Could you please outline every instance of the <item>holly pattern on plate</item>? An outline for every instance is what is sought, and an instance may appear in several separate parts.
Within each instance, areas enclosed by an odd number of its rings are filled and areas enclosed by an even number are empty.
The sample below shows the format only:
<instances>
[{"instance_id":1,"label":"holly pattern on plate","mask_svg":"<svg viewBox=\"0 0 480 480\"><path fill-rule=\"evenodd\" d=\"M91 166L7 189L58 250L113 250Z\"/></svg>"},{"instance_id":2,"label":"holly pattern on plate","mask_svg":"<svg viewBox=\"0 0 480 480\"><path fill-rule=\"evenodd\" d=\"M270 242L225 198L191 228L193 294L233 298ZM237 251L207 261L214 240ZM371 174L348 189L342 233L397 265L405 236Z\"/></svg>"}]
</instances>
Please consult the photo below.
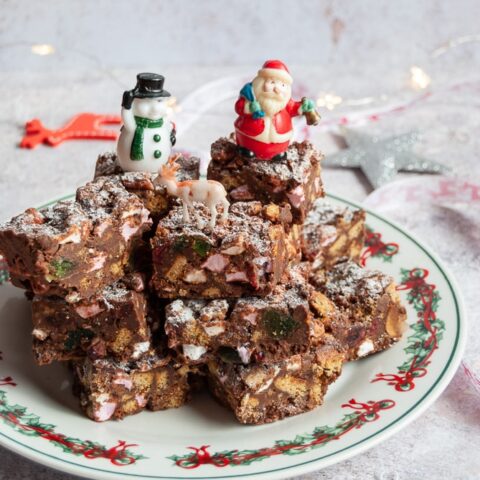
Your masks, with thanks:
<instances>
[{"instance_id":1,"label":"holly pattern on plate","mask_svg":"<svg viewBox=\"0 0 480 480\"><path fill-rule=\"evenodd\" d=\"M334 440L338 440L354 429L362 428L366 424L380 419L380 412L395 407L395 402L389 399L378 401L370 401L363 403L352 399L347 403L342 405L342 408L348 408L354 411L344 415L342 419L333 426L323 426L317 427L310 433L298 435L293 440L279 440L271 447L256 449L223 451L212 453L208 451L209 445L204 445L200 447L188 447L192 452L180 456L174 455L168 457L176 466L186 469L193 469L203 465L213 465L217 467L247 465L279 455L295 455L307 452L321 447Z\"/></svg>"},{"instance_id":2,"label":"holly pattern on plate","mask_svg":"<svg viewBox=\"0 0 480 480\"><path fill-rule=\"evenodd\" d=\"M55 425L41 422L40 417L30 412L24 407L20 405L8 403L7 393L0 389L0 418L4 423L20 433L28 436L41 438L60 448L66 453L76 455L81 455L88 459L96 459L101 458L108 459L113 465L120 466L130 465L141 459L147 458L142 455L136 454L130 451L129 448L139 446L135 444L127 444L125 441L119 440L117 445L108 448L98 443L87 440L83 440L55 432Z\"/></svg>"},{"instance_id":3,"label":"holly pattern on plate","mask_svg":"<svg viewBox=\"0 0 480 480\"><path fill-rule=\"evenodd\" d=\"M361 266L366 266L367 259L371 257L379 258L387 262L391 262L393 256L397 254L399 250L399 244L392 242L386 243L382 241L382 234L373 230L373 229L366 224L365 231L365 239L364 243L365 249L362 253L360 260Z\"/></svg>"},{"instance_id":4,"label":"holly pattern on plate","mask_svg":"<svg viewBox=\"0 0 480 480\"><path fill-rule=\"evenodd\" d=\"M11 376L5 376L7 377L0 378L0 386L16 386L16 384Z\"/></svg>"},{"instance_id":5,"label":"holly pattern on plate","mask_svg":"<svg viewBox=\"0 0 480 480\"><path fill-rule=\"evenodd\" d=\"M409 357L403 364L399 366L397 374L390 374L378 373L372 382L385 381L398 391L403 392L415 389L415 379L423 377L427 374L427 368L434 353L443 337L446 324L435 315L441 298L434 284L427 283L426 279L430 272L423 268L415 268L410 270L401 269L401 281L397 289L407 291L407 301L417 312L418 321L410 325L414 333L408 337L407 346L404 350Z\"/></svg>"},{"instance_id":6,"label":"holly pattern on plate","mask_svg":"<svg viewBox=\"0 0 480 480\"><path fill-rule=\"evenodd\" d=\"M0 420L7 425L16 431L24 435L41 438L60 448L66 453L84 457L89 460L101 458L108 459L114 466L126 466L136 463L138 460L148 458L142 455L131 452L130 448L138 446L137 444L128 444L122 440L118 440L117 445L108 448L96 442L88 440L83 440L56 432L56 426L52 424L43 423L38 415L27 411L26 407L16 404L9 403L6 391L0 389ZM8 376L0 379L0 386L17 386L12 377ZM0 352L0 360L3 360L2 352Z\"/></svg>"}]
</instances>

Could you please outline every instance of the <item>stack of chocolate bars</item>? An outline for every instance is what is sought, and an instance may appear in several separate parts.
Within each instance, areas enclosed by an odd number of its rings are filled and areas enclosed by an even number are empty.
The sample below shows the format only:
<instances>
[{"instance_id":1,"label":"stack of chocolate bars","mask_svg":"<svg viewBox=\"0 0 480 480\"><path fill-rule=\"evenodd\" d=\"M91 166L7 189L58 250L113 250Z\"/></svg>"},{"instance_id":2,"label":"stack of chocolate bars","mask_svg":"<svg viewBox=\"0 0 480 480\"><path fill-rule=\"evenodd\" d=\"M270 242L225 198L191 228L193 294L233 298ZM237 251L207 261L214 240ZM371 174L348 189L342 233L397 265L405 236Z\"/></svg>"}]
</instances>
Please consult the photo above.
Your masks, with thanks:
<instances>
[{"instance_id":1,"label":"stack of chocolate bars","mask_svg":"<svg viewBox=\"0 0 480 480\"><path fill-rule=\"evenodd\" d=\"M331 205L325 200L320 175L321 154L308 142L290 144L285 156L267 161L241 156L232 140L223 137L212 145L208 177L222 182L232 203L225 221L210 229L208 211L202 204L195 208L202 222L184 222L181 202L155 183L156 173L121 171L113 153L99 157L94 180L77 190L76 197L40 210L30 209L0 227L0 250L9 264L11 283L26 290L32 306L33 357L40 366L56 361L70 363L82 409L94 421L118 419L145 409L156 410L182 406L199 385L206 385L217 399L231 409L240 423L262 424L307 411L321 405L328 386L340 375L343 363L386 349L401 337L405 316L392 279L378 271L366 270L358 265L364 234L364 211ZM198 159L180 157L179 181L198 178Z\"/></svg>"}]
</instances>

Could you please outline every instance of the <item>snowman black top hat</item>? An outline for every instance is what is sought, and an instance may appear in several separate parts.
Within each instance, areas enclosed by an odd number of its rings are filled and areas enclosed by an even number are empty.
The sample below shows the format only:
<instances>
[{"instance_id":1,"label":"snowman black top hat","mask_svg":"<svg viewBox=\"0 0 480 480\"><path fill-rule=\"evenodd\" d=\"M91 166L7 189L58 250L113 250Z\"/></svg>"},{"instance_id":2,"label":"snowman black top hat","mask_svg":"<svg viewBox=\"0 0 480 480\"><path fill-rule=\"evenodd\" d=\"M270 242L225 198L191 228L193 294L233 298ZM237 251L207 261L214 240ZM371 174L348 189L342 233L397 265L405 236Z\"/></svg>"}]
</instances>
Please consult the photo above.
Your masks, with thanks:
<instances>
[{"instance_id":1,"label":"snowman black top hat","mask_svg":"<svg viewBox=\"0 0 480 480\"><path fill-rule=\"evenodd\" d=\"M150 98L169 97L170 93L163 88L165 78L161 75L153 73L139 73L137 76L137 84L133 90L125 91L122 103L123 107L130 108L134 98Z\"/></svg>"}]
</instances>

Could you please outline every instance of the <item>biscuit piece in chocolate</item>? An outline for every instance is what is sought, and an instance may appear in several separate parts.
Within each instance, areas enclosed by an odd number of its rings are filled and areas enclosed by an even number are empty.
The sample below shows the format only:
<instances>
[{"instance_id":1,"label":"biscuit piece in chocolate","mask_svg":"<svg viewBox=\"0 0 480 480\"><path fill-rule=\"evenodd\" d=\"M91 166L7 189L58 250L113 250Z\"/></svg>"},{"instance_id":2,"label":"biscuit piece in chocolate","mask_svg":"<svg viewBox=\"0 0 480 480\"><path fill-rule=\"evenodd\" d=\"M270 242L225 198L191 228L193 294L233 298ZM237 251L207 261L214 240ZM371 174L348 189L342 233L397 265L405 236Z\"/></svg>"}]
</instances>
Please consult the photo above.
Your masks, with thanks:
<instances>
[{"instance_id":1,"label":"biscuit piece in chocolate","mask_svg":"<svg viewBox=\"0 0 480 480\"><path fill-rule=\"evenodd\" d=\"M286 240L287 250L289 253L290 264L293 265L297 264L302 261L302 225L292 224L290 229L287 233Z\"/></svg>"},{"instance_id":2,"label":"biscuit piece in chocolate","mask_svg":"<svg viewBox=\"0 0 480 480\"><path fill-rule=\"evenodd\" d=\"M229 193L229 200L233 202L257 200L265 204L270 203L290 206L293 218L293 223L300 224L304 222L307 214L314 200L320 196L324 195L320 176L321 170L320 162L323 157L310 142L305 141L301 143L294 142L288 147L285 157L280 159L263 160L256 158L245 158L239 153L236 145L233 140L226 138L221 138L212 144L211 151L211 160L208 171L208 178L220 181Z\"/></svg>"},{"instance_id":3,"label":"biscuit piece in chocolate","mask_svg":"<svg viewBox=\"0 0 480 480\"><path fill-rule=\"evenodd\" d=\"M384 350L400 339L406 327L406 311L400 300L395 283L391 277L379 271L363 268L354 262L350 261L335 265L331 270L326 272L320 283L316 285L319 291L314 294L310 304L319 316L323 314L325 329L329 332L346 348L348 360L354 360Z\"/></svg>"},{"instance_id":4,"label":"biscuit piece in chocolate","mask_svg":"<svg viewBox=\"0 0 480 480\"><path fill-rule=\"evenodd\" d=\"M323 403L324 396L329 385L334 382L341 372L344 356L342 349L334 339L327 335L324 339L324 343L303 354L295 355L275 363L257 363L248 365L226 362L218 358L211 359L208 364L208 379L211 391L218 400L231 409L240 423L249 424L259 424L270 423L291 416L310 411Z\"/></svg>"},{"instance_id":5,"label":"biscuit piece in chocolate","mask_svg":"<svg viewBox=\"0 0 480 480\"><path fill-rule=\"evenodd\" d=\"M329 269L338 262L348 260L359 261L365 237L364 225L365 219L365 211L351 207L335 205L324 199L317 199L314 203L306 218L301 235L302 251L304 259L314 263L314 268Z\"/></svg>"}]
</instances>

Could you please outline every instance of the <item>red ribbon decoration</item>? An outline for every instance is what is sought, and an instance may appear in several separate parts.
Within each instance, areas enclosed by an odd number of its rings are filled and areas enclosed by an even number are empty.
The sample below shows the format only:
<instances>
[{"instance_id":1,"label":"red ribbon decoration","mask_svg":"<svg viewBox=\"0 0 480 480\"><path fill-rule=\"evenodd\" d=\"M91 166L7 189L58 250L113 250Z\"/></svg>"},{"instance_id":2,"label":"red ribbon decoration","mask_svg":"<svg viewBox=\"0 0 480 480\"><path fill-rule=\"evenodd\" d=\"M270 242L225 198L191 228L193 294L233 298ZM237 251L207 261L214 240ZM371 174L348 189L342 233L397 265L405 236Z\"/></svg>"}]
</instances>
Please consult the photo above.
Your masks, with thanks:
<instances>
[{"instance_id":1,"label":"red ribbon decoration","mask_svg":"<svg viewBox=\"0 0 480 480\"><path fill-rule=\"evenodd\" d=\"M419 360L419 355L415 355L411 361L408 370L399 370L397 374L390 374L378 373L371 382L386 381L388 385L394 386L395 390L402 392L413 390L415 387L414 379L424 377L427 373L427 367L430 363L430 359L438 347L437 332L437 327L432 326L432 322L436 319L436 314L432 307L433 305L436 285L427 283L426 280L429 274L429 270L422 268L414 268L409 273L408 278L403 281L397 288L397 290L409 290L412 297L417 299L422 305L423 309L417 313L420 322L422 322L429 335L425 340L422 340L422 347L428 351L427 355Z\"/></svg>"},{"instance_id":2,"label":"red ribbon decoration","mask_svg":"<svg viewBox=\"0 0 480 480\"><path fill-rule=\"evenodd\" d=\"M195 469L203 465L213 465L216 467L224 467L228 465L239 465L267 457L271 457L284 454L290 452L301 452L313 447L327 443L333 440L337 440L352 430L360 428L366 423L378 420L380 418L379 411L391 409L395 406L395 401L388 399L378 401L358 402L354 399L350 399L348 403L342 404L342 408L350 408L354 410L355 417L347 420L339 426L339 433L318 432L311 441L304 443L278 444L273 447L241 452L234 450L230 452L221 452L212 454L208 451L209 445L203 445L199 448L193 447L188 447L193 453L177 459L174 463L178 466L185 469Z\"/></svg>"}]
</instances>

